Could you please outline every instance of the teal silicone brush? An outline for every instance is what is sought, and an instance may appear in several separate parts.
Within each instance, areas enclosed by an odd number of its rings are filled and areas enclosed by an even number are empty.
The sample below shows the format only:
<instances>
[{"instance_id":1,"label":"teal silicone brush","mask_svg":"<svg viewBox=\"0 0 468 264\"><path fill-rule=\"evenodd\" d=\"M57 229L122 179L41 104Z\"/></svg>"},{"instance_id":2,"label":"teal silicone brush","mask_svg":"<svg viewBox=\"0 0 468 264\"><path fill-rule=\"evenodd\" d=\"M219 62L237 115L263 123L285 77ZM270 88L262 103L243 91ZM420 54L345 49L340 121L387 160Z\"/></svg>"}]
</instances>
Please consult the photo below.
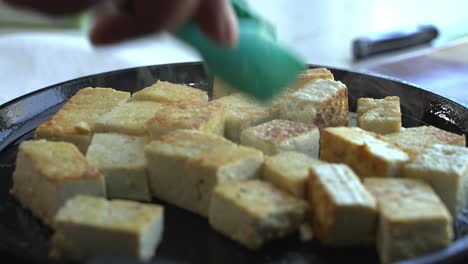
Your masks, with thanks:
<instances>
[{"instance_id":1,"label":"teal silicone brush","mask_svg":"<svg viewBox=\"0 0 468 264\"><path fill-rule=\"evenodd\" d=\"M252 12L243 0L231 0L239 21L239 41L237 47L233 49L223 47L213 42L205 36L195 24L191 22L183 26L176 34L177 37L194 47L201 55L209 72L217 76L229 85L238 89L261 100L266 100L279 93L289 84L306 68L305 64L299 57L289 50L278 43L276 39L275 31L272 25Z\"/></svg>"}]
</instances>

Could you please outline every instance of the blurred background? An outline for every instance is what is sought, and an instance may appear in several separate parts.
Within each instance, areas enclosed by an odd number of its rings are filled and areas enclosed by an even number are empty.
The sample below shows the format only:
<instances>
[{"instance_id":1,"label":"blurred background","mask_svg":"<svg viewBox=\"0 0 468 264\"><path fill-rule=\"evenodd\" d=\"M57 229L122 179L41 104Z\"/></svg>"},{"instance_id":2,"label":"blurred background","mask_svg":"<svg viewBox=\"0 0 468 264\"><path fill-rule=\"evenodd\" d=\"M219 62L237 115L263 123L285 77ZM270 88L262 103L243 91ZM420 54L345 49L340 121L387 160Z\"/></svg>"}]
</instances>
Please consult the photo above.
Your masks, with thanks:
<instances>
[{"instance_id":1,"label":"blurred background","mask_svg":"<svg viewBox=\"0 0 468 264\"><path fill-rule=\"evenodd\" d=\"M463 0L302 0L249 0L252 7L275 24L279 39L300 54L311 64L340 68L363 72L382 74L411 82L468 104L468 12L468 1ZM0 104L31 91L74 78L96 73L124 68L148 65L201 60L199 56L190 48L174 39L167 33L159 34L117 45L97 48L90 45L87 38L87 31L90 21L89 16L54 19L29 12L13 9L0 2ZM358 60L352 58L352 41L358 38L372 36L390 31L402 31L421 24L429 24L435 26L440 34L431 42Z\"/></svg>"}]
</instances>

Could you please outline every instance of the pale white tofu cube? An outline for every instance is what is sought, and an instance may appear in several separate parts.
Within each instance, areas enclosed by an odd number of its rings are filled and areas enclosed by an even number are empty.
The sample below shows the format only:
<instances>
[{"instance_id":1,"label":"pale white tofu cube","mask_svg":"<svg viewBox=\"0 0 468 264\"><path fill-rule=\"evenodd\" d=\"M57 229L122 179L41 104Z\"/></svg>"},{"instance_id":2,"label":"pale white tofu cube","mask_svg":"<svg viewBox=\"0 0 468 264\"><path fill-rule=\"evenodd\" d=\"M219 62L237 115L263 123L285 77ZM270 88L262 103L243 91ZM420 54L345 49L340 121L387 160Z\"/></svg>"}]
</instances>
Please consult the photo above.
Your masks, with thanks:
<instances>
[{"instance_id":1,"label":"pale white tofu cube","mask_svg":"<svg viewBox=\"0 0 468 264\"><path fill-rule=\"evenodd\" d=\"M53 218L59 208L69 199L79 194L86 194L98 196L106 196L105 183L104 178L92 164L87 161L75 145L67 142L55 142L43 140L33 140L31 141L25 141L20 144L16 163L16 167L13 176L13 187L11 192L14 197L19 200L22 206L31 210L33 214L46 224L52 226Z\"/></svg>"},{"instance_id":2,"label":"pale white tofu cube","mask_svg":"<svg viewBox=\"0 0 468 264\"><path fill-rule=\"evenodd\" d=\"M148 165L151 192L156 197L180 207L204 216L208 216L208 207L213 189L218 184L247 180L258 176L263 160L263 155L261 151L251 148L237 145L219 136L194 130L175 130L150 143L145 149Z\"/></svg>"},{"instance_id":3,"label":"pale white tofu cube","mask_svg":"<svg viewBox=\"0 0 468 264\"><path fill-rule=\"evenodd\" d=\"M446 247L451 243L453 238L452 219L449 212L439 198L428 184L420 180L396 178L365 178L364 185L371 193L376 198L379 210L379 220L377 234L377 249L381 262L385 264L405 259L417 257L423 255L429 254Z\"/></svg>"},{"instance_id":4,"label":"pale white tofu cube","mask_svg":"<svg viewBox=\"0 0 468 264\"><path fill-rule=\"evenodd\" d=\"M436 144L425 149L403 168L403 176L409 178L420 179L428 182L448 208L454 218L464 209L468 208L468 148L456 146Z\"/></svg>"},{"instance_id":5,"label":"pale white tofu cube","mask_svg":"<svg viewBox=\"0 0 468 264\"><path fill-rule=\"evenodd\" d=\"M262 174L263 179L272 183L279 188L301 199L307 199L307 193L309 173L309 169L320 164L325 163L319 160L298 152L281 152L273 156L266 156L263 167Z\"/></svg>"},{"instance_id":6,"label":"pale white tofu cube","mask_svg":"<svg viewBox=\"0 0 468 264\"><path fill-rule=\"evenodd\" d=\"M267 155L273 155L280 152L289 151L301 152L315 158L318 158L319 150L319 143L320 133L318 128L313 124L308 124L286 120L275 119L271 121L243 130L241 134L240 143L243 145L254 147L262 151Z\"/></svg>"},{"instance_id":7,"label":"pale white tofu cube","mask_svg":"<svg viewBox=\"0 0 468 264\"><path fill-rule=\"evenodd\" d=\"M257 180L225 184L216 187L211 200L209 214L209 222L214 229L251 250L259 249L261 246L270 241L281 238L298 229L305 217L307 209L307 204L303 201L287 194L278 189L269 183Z\"/></svg>"},{"instance_id":8,"label":"pale white tofu cube","mask_svg":"<svg viewBox=\"0 0 468 264\"><path fill-rule=\"evenodd\" d=\"M380 136L374 133L366 131L356 127L352 128L344 127L330 127L321 130L320 141L320 159L328 162L337 163L344 163L350 166L356 173L360 177L391 177L400 176L402 167L405 163L409 161L409 156L403 151L394 145L387 142Z\"/></svg>"},{"instance_id":9,"label":"pale white tofu cube","mask_svg":"<svg viewBox=\"0 0 468 264\"><path fill-rule=\"evenodd\" d=\"M315 166L310 169L309 187L308 194L312 218L312 223L315 232L320 241L325 245L346 246L372 243L375 239L375 231L377 220L377 205L375 200L369 192L365 189L357 175L346 165L342 164L324 164Z\"/></svg>"},{"instance_id":10,"label":"pale white tofu cube","mask_svg":"<svg viewBox=\"0 0 468 264\"><path fill-rule=\"evenodd\" d=\"M52 257L78 261L82 261L98 256L121 256L134 257L144 260L149 260L154 254L162 238L164 226L164 211L162 206L151 204L144 204L131 201L119 200L108 201L103 198L88 196L77 196L68 201L58 212L54 220L57 228L52 240L52 249L51 253Z\"/></svg>"},{"instance_id":11,"label":"pale white tofu cube","mask_svg":"<svg viewBox=\"0 0 468 264\"><path fill-rule=\"evenodd\" d=\"M134 200L151 201L151 193L150 195L147 173L147 165L144 152L144 147L149 143L149 139L145 137L140 137L117 134L98 134L94 135L91 143L86 154L86 159L94 165L104 176L106 181L107 198L118 198Z\"/></svg>"}]
</instances>

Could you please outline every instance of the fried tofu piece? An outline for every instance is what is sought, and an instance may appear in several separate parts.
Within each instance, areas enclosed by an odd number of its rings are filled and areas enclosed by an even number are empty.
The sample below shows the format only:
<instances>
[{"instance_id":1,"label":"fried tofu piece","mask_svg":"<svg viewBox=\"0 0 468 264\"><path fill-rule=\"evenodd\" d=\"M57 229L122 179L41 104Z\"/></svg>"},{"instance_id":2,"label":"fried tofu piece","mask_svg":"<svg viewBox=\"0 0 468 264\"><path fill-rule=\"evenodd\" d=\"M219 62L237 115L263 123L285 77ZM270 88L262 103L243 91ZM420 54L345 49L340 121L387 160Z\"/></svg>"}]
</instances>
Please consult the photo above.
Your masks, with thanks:
<instances>
[{"instance_id":1,"label":"fried tofu piece","mask_svg":"<svg viewBox=\"0 0 468 264\"><path fill-rule=\"evenodd\" d=\"M449 212L436 194L429 185L420 180L396 178L365 178L364 185L377 200L379 211L379 219L377 235L377 248L381 262L385 264L409 258L412 258L431 253L446 247L451 243L453 238L452 219Z\"/></svg>"},{"instance_id":2,"label":"fried tofu piece","mask_svg":"<svg viewBox=\"0 0 468 264\"><path fill-rule=\"evenodd\" d=\"M279 118L288 120L297 121L305 123L312 123L321 128L333 126L346 126L348 123L348 95L347 88L342 82L331 80L325 79L327 80L317 80L307 84L307 86L299 90L288 95L281 103L279 114Z\"/></svg>"},{"instance_id":3,"label":"fried tofu piece","mask_svg":"<svg viewBox=\"0 0 468 264\"><path fill-rule=\"evenodd\" d=\"M320 147L320 159L328 162L337 163L344 163L350 166L360 178L369 177L393 177L401 175L401 169L404 164L409 161L409 156L403 151L397 147L383 140L382 137L374 133L363 130L359 128L337 127L329 127L321 130Z\"/></svg>"},{"instance_id":4,"label":"fried tofu piece","mask_svg":"<svg viewBox=\"0 0 468 264\"><path fill-rule=\"evenodd\" d=\"M207 92L199 89L190 87L185 85L172 83L158 80L156 83L137 92L132 95L132 100L137 101L153 101L163 103L167 103L172 102L189 100L194 101L208 101L208 96Z\"/></svg>"},{"instance_id":5,"label":"fried tofu piece","mask_svg":"<svg viewBox=\"0 0 468 264\"><path fill-rule=\"evenodd\" d=\"M209 216L209 223L215 230L232 239L251 250L259 249L262 245L270 241L281 238L290 233L298 229L305 217L307 209L307 204L303 201L285 193L275 187L270 183L257 180L251 180L249 181L225 184L220 185L216 187L213 193L210 205Z\"/></svg>"},{"instance_id":6,"label":"fried tofu piece","mask_svg":"<svg viewBox=\"0 0 468 264\"><path fill-rule=\"evenodd\" d=\"M301 199L307 199L307 186L309 174L309 169L320 164L324 164L324 162L301 153L297 152L281 152L273 156L266 156L265 159L262 171L262 177L263 179L272 183L279 188Z\"/></svg>"},{"instance_id":7,"label":"fried tofu piece","mask_svg":"<svg viewBox=\"0 0 468 264\"><path fill-rule=\"evenodd\" d=\"M224 133L225 137L235 142L240 142L241 131L249 127L254 126L269 121L273 119L270 112L270 106L259 102L252 98L242 94L237 93L214 100L211 102L216 102L225 106L225 129Z\"/></svg>"},{"instance_id":8,"label":"fried tofu piece","mask_svg":"<svg viewBox=\"0 0 468 264\"><path fill-rule=\"evenodd\" d=\"M315 166L310 169L309 186L308 194L311 211L312 224L319 239L323 244L338 246L347 246L372 243L375 239L375 234L377 219L377 205L375 200L369 192L365 189L357 175L346 165L342 164L323 164Z\"/></svg>"},{"instance_id":9,"label":"fried tofu piece","mask_svg":"<svg viewBox=\"0 0 468 264\"><path fill-rule=\"evenodd\" d=\"M315 158L318 158L319 150L319 143L320 133L318 128L313 124L306 124L299 122L276 119L271 121L252 127L246 129L241 132L240 143L243 145L254 147L262 151L267 155L272 155L286 151L294 151L303 153Z\"/></svg>"},{"instance_id":10,"label":"fried tofu piece","mask_svg":"<svg viewBox=\"0 0 468 264\"><path fill-rule=\"evenodd\" d=\"M358 127L362 128L362 129L380 134L388 134L398 132L401 130L401 120L400 99L396 96L388 96L383 99L363 98L359 98L357 102L357 121Z\"/></svg>"},{"instance_id":11,"label":"fried tofu piece","mask_svg":"<svg viewBox=\"0 0 468 264\"><path fill-rule=\"evenodd\" d=\"M216 102L186 101L166 105L163 109L162 109L156 113L154 117L147 122L149 132L152 139L156 139L169 132L178 129L192 129L223 136L224 132L225 114L223 105Z\"/></svg>"},{"instance_id":12,"label":"fried tofu piece","mask_svg":"<svg viewBox=\"0 0 468 264\"><path fill-rule=\"evenodd\" d=\"M444 203L454 218L464 209L468 208L468 148L457 146L436 144L425 149L403 168L403 176L409 178L420 179L428 182Z\"/></svg>"},{"instance_id":13,"label":"fried tofu piece","mask_svg":"<svg viewBox=\"0 0 468 264\"><path fill-rule=\"evenodd\" d=\"M297 91L307 87L308 84L314 82L318 80L334 80L334 77L331 71L325 68L311 68L306 70L298 76L296 81L287 89L289 93Z\"/></svg>"},{"instance_id":14,"label":"fried tofu piece","mask_svg":"<svg viewBox=\"0 0 468 264\"><path fill-rule=\"evenodd\" d=\"M397 145L406 152L412 157L414 157L428 147L435 144L443 144L460 146L464 147L466 144L466 140L465 135L460 135L448 132L438 128L431 126L422 126L418 127L407 128L399 132L394 133L385 135L385 139L389 142L393 143Z\"/></svg>"},{"instance_id":15,"label":"fried tofu piece","mask_svg":"<svg viewBox=\"0 0 468 264\"><path fill-rule=\"evenodd\" d=\"M118 200L107 201L106 199L97 197L80 195L69 200L58 212L54 220L57 229L52 239L52 250L51 255L56 258L81 261L102 255L136 257L142 260L148 260L152 257L162 238L164 226L164 207L153 204L144 204L132 201Z\"/></svg>"},{"instance_id":16,"label":"fried tofu piece","mask_svg":"<svg viewBox=\"0 0 468 264\"><path fill-rule=\"evenodd\" d=\"M324 79L328 79L333 80L334 78L332 72L325 68L310 68L298 75L297 80L290 85L286 90L286 94L299 90L305 87L308 83L313 82L317 80ZM232 87L221 80L215 76L213 84L213 98L215 99L235 93L239 92L238 90Z\"/></svg>"},{"instance_id":17,"label":"fried tofu piece","mask_svg":"<svg viewBox=\"0 0 468 264\"><path fill-rule=\"evenodd\" d=\"M92 135L94 131L94 126L97 119L114 108L130 99L130 93L118 91L110 88L85 88L80 90L73 96L69 100L54 116L44 123L38 126L35 132L35 138L40 139L46 139L52 141L63 141L70 142L76 145L82 153L85 153L88 146L91 141Z\"/></svg>"},{"instance_id":18,"label":"fried tofu piece","mask_svg":"<svg viewBox=\"0 0 468 264\"><path fill-rule=\"evenodd\" d=\"M69 199L79 194L85 194L105 197L106 195L104 178L93 165L86 160L76 146L67 142L57 142L42 140L37 140L25 141L20 144L16 162L16 166L13 176L13 187L11 191L12 195L20 202L22 206L31 210L33 214L46 224L50 226L52 225L53 218L59 208Z\"/></svg>"},{"instance_id":19,"label":"fried tofu piece","mask_svg":"<svg viewBox=\"0 0 468 264\"><path fill-rule=\"evenodd\" d=\"M96 121L95 128L95 133L115 133L139 136L148 136L148 127L147 122L155 116L157 112L164 108L166 106L160 103L149 101L131 101L117 107L110 112L102 116Z\"/></svg>"},{"instance_id":20,"label":"fried tofu piece","mask_svg":"<svg viewBox=\"0 0 468 264\"><path fill-rule=\"evenodd\" d=\"M150 195L147 173L147 165L144 152L144 147L149 143L149 139L145 137L140 137L117 134L98 134L94 135L91 143L86 154L86 159L94 165L105 177L107 193L107 198L119 198L132 200L151 201L151 193Z\"/></svg>"},{"instance_id":21,"label":"fried tofu piece","mask_svg":"<svg viewBox=\"0 0 468 264\"><path fill-rule=\"evenodd\" d=\"M217 99L226 96L236 93L240 92L227 84L222 80L218 77L215 77L213 81L213 99Z\"/></svg>"},{"instance_id":22,"label":"fried tofu piece","mask_svg":"<svg viewBox=\"0 0 468 264\"><path fill-rule=\"evenodd\" d=\"M220 136L193 130L176 130L163 136L158 140L152 141L145 150L148 166L151 192L156 197L180 207L204 216L208 216L208 207L213 188L219 184L238 181L242 181L257 177L263 161L263 155L261 151L251 148L235 144Z\"/></svg>"}]
</instances>

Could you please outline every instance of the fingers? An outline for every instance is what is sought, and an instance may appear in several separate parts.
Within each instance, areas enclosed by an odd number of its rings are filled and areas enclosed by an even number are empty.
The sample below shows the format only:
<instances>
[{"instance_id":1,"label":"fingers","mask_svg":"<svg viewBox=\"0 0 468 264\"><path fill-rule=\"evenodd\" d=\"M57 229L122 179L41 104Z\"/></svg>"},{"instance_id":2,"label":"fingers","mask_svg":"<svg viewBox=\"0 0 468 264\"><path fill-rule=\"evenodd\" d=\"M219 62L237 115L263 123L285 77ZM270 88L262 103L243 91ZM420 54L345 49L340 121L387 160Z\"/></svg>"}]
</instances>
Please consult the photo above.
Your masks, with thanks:
<instances>
[{"instance_id":1,"label":"fingers","mask_svg":"<svg viewBox=\"0 0 468 264\"><path fill-rule=\"evenodd\" d=\"M37 10L44 13L52 15L63 15L76 13L82 11L95 4L99 0L78 0L74 1L60 0L2 0L5 2L14 6L24 8Z\"/></svg>"},{"instance_id":2,"label":"fingers","mask_svg":"<svg viewBox=\"0 0 468 264\"><path fill-rule=\"evenodd\" d=\"M236 15L229 0L202 0L194 18L196 22L204 33L212 39L223 45L230 47L236 46L238 39L238 24Z\"/></svg>"},{"instance_id":3,"label":"fingers","mask_svg":"<svg viewBox=\"0 0 468 264\"><path fill-rule=\"evenodd\" d=\"M177 0L165 1L143 0L136 0L130 2L125 8L114 14L104 16L99 18L91 34L91 39L94 44L107 44L137 37L150 33L157 32L163 30L172 30L184 23L189 19L198 8L200 0Z\"/></svg>"},{"instance_id":4,"label":"fingers","mask_svg":"<svg viewBox=\"0 0 468 264\"><path fill-rule=\"evenodd\" d=\"M237 44L238 36L238 28L237 19L229 0L132 0L126 2L125 8L118 9L116 12L108 13L97 18L97 22L91 33L91 41L95 44L107 44L138 37L163 30L174 30L186 22L193 17L195 21L201 29L208 37L222 45L232 47ZM4 0L7 3L21 7L37 10L52 15L60 15L76 13L96 4L103 2L101 0Z\"/></svg>"}]
</instances>

